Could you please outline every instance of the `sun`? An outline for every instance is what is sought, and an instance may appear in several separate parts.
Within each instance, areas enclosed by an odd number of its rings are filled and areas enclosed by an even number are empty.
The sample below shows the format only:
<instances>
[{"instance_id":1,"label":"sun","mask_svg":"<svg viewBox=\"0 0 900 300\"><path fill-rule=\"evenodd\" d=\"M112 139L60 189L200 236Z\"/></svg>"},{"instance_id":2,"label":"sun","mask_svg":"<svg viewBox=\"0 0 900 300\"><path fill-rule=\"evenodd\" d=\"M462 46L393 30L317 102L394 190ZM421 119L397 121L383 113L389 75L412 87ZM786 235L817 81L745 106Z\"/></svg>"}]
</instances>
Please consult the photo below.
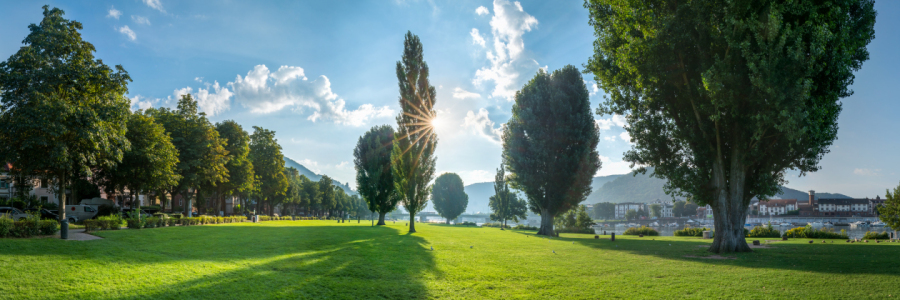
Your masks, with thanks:
<instances>
[{"instance_id":1,"label":"sun","mask_svg":"<svg viewBox=\"0 0 900 300\"><path fill-rule=\"evenodd\" d=\"M443 119L436 115L431 119L430 124L433 130L436 132L442 129L442 128L444 124Z\"/></svg>"}]
</instances>

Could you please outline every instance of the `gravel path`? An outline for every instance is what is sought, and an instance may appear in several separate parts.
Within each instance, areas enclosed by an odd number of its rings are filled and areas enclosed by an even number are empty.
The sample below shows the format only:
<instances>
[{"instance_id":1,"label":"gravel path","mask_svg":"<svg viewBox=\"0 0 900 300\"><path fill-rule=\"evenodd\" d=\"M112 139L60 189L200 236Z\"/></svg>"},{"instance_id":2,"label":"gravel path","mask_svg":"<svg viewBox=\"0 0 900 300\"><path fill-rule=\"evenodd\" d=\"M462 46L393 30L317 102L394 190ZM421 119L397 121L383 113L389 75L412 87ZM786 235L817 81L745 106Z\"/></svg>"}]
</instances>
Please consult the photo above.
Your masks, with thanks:
<instances>
[{"instance_id":1,"label":"gravel path","mask_svg":"<svg viewBox=\"0 0 900 300\"><path fill-rule=\"evenodd\" d=\"M72 230L69 230L68 235L68 239L66 240L75 241L83 241L96 240L103 239L103 238L93 235L87 233L86 234L84 229L76 229ZM57 233L56 237L59 238L59 236Z\"/></svg>"}]
</instances>

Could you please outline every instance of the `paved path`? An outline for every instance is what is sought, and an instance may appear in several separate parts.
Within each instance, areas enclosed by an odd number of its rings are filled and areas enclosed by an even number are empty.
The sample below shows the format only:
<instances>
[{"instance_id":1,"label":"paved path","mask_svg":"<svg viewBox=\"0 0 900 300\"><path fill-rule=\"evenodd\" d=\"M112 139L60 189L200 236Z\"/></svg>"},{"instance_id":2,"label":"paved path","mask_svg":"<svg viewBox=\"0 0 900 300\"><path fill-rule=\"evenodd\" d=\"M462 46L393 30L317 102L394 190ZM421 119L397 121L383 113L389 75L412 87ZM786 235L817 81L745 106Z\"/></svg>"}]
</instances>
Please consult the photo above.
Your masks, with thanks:
<instances>
[{"instance_id":1,"label":"paved path","mask_svg":"<svg viewBox=\"0 0 900 300\"><path fill-rule=\"evenodd\" d=\"M86 234L84 229L72 229L74 230L69 230L68 235L68 239L66 240L77 241L81 241L96 240L103 239L103 238L93 235L87 233ZM59 237L58 233L56 237Z\"/></svg>"}]
</instances>

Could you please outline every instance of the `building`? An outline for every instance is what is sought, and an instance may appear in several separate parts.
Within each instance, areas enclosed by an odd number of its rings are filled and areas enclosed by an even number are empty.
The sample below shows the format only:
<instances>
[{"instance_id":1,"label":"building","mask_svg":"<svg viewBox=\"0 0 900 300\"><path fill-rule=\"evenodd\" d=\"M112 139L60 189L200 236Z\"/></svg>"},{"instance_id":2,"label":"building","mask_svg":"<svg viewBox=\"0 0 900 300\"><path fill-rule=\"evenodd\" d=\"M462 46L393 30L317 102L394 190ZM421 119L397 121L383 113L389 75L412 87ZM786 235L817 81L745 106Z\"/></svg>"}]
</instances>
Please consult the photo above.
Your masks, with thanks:
<instances>
[{"instance_id":1,"label":"building","mask_svg":"<svg viewBox=\"0 0 900 300\"><path fill-rule=\"evenodd\" d=\"M885 201L885 199L881 199L880 196L876 196L876 199L873 199L869 200L870 209L870 213L874 215L879 215L878 208L884 205Z\"/></svg>"},{"instance_id":2,"label":"building","mask_svg":"<svg viewBox=\"0 0 900 300\"><path fill-rule=\"evenodd\" d=\"M659 204L661 207L661 218L670 218L674 217L674 215L673 211L674 205L672 202L668 201L663 201L658 199L654 202L650 204ZM646 209L649 209L649 205L648 208Z\"/></svg>"},{"instance_id":3,"label":"building","mask_svg":"<svg viewBox=\"0 0 900 300\"><path fill-rule=\"evenodd\" d=\"M625 215L628 210L636 210L634 211L642 210L646 210L645 203L627 202L622 203L615 204L615 219L625 219Z\"/></svg>"},{"instance_id":4,"label":"building","mask_svg":"<svg viewBox=\"0 0 900 300\"><path fill-rule=\"evenodd\" d=\"M870 199L818 199L818 216L827 217L839 217L862 216L874 216L870 207Z\"/></svg>"},{"instance_id":5,"label":"building","mask_svg":"<svg viewBox=\"0 0 900 300\"><path fill-rule=\"evenodd\" d=\"M58 203L58 198L53 192L50 180L43 178L28 178L27 180L31 186L28 195L33 195L41 203ZM0 200L6 201L14 197L16 193L16 188L15 179L9 172L12 167L11 163L6 163L0 171Z\"/></svg>"},{"instance_id":6,"label":"building","mask_svg":"<svg viewBox=\"0 0 900 300\"><path fill-rule=\"evenodd\" d=\"M784 215L791 211L799 210L798 209L797 199L772 199L764 201L759 201L758 206L758 211L759 215Z\"/></svg>"}]
</instances>

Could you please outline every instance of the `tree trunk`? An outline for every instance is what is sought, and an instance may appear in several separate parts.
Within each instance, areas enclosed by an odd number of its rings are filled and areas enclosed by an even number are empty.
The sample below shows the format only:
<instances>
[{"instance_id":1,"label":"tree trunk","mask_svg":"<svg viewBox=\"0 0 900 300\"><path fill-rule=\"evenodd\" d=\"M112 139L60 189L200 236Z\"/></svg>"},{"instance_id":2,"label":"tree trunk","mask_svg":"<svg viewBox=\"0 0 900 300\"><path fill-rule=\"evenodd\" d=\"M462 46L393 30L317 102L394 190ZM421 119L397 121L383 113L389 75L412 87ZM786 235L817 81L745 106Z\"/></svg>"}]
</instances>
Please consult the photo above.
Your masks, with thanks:
<instances>
[{"instance_id":1,"label":"tree trunk","mask_svg":"<svg viewBox=\"0 0 900 300\"><path fill-rule=\"evenodd\" d=\"M377 225L386 225L385 222L385 217L386 213L382 212L379 212L379 216Z\"/></svg>"},{"instance_id":2,"label":"tree trunk","mask_svg":"<svg viewBox=\"0 0 900 300\"><path fill-rule=\"evenodd\" d=\"M415 224L415 215L414 213L410 213L409 234L410 233L414 233L416 232L414 224Z\"/></svg>"},{"instance_id":3,"label":"tree trunk","mask_svg":"<svg viewBox=\"0 0 900 300\"><path fill-rule=\"evenodd\" d=\"M190 188L187 188L186 190L182 192L182 195L184 199L185 204L183 208L183 212L184 212L186 217L192 217L192 199L193 193Z\"/></svg>"},{"instance_id":4,"label":"tree trunk","mask_svg":"<svg viewBox=\"0 0 900 300\"><path fill-rule=\"evenodd\" d=\"M718 161L714 163L713 170L712 186L718 189L713 200L710 204L713 211L715 230L714 240L708 251L715 253L744 252L752 252L746 241L743 230L746 219L746 210L747 206L744 202L745 194L746 171L740 160L739 150L733 150L728 181L726 184L725 168L724 164Z\"/></svg>"},{"instance_id":5,"label":"tree trunk","mask_svg":"<svg viewBox=\"0 0 900 300\"><path fill-rule=\"evenodd\" d=\"M553 228L553 217L550 212L546 209L541 209L541 225L539 230L537 234L540 235L551 236L555 236Z\"/></svg>"},{"instance_id":6,"label":"tree trunk","mask_svg":"<svg viewBox=\"0 0 900 300\"><path fill-rule=\"evenodd\" d=\"M500 228L502 230L504 230L505 219L501 219L500 222L501 220L500 225L501 225Z\"/></svg>"},{"instance_id":7,"label":"tree trunk","mask_svg":"<svg viewBox=\"0 0 900 300\"><path fill-rule=\"evenodd\" d=\"M66 209L65 180L65 175L61 175L59 179L60 179L58 184L60 192L58 194L59 198L58 200L59 204L59 208L58 212L59 220L60 222L67 221L66 214Z\"/></svg>"}]
</instances>

